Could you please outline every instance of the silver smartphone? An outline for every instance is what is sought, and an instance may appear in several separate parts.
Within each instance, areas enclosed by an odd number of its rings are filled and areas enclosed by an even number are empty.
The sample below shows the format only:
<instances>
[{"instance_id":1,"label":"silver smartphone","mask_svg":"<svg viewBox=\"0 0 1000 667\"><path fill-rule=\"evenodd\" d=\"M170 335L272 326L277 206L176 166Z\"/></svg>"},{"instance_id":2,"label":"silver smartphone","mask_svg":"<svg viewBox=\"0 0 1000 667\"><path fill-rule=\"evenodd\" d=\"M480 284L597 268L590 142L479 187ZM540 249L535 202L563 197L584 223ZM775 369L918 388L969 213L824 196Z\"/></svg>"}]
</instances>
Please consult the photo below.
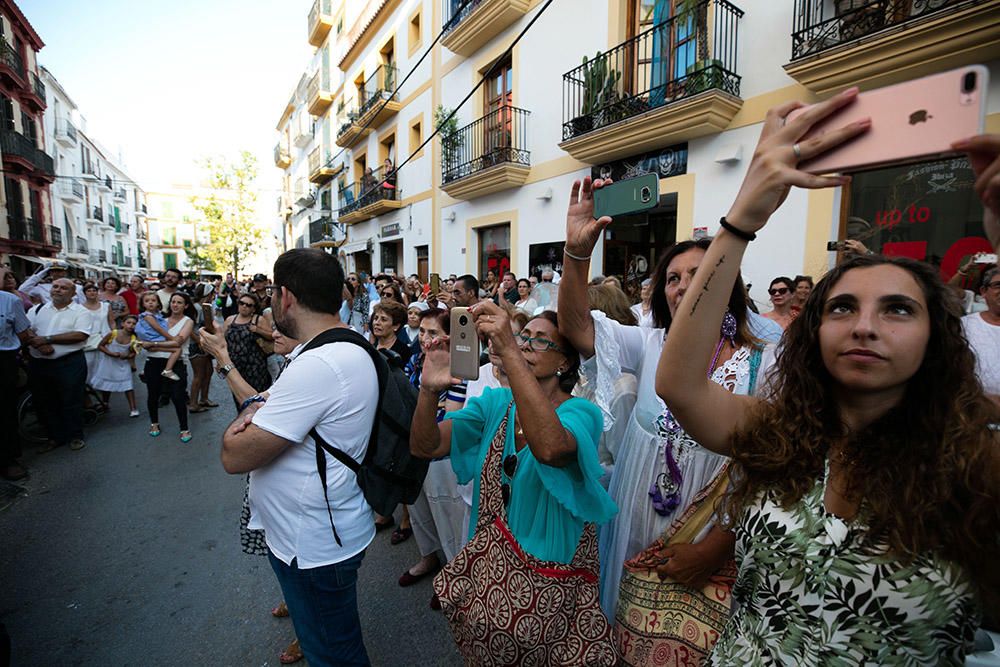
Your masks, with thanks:
<instances>
[{"instance_id":1,"label":"silver smartphone","mask_svg":"<svg viewBox=\"0 0 1000 667\"><path fill-rule=\"evenodd\" d=\"M469 380L476 380L479 376L479 359L480 355L479 340L472 318L467 307L452 307L450 314L450 370L453 377Z\"/></svg>"}]
</instances>

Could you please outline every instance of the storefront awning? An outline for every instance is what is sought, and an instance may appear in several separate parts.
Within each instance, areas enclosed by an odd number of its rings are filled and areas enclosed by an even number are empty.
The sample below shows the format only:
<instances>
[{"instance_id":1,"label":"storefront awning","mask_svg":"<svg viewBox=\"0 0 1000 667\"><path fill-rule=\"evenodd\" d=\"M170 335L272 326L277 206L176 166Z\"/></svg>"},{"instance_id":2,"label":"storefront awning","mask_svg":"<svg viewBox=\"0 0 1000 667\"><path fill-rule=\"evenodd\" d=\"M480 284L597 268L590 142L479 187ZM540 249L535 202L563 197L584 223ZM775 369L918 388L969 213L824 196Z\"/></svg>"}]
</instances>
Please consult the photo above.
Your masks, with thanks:
<instances>
[{"instance_id":1,"label":"storefront awning","mask_svg":"<svg viewBox=\"0 0 1000 667\"><path fill-rule=\"evenodd\" d=\"M347 243L340 247L340 251L346 254L351 254L359 252L365 252L369 250L368 245L369 241L365 239L366 240Z\"/></svg>"}]
</instances>

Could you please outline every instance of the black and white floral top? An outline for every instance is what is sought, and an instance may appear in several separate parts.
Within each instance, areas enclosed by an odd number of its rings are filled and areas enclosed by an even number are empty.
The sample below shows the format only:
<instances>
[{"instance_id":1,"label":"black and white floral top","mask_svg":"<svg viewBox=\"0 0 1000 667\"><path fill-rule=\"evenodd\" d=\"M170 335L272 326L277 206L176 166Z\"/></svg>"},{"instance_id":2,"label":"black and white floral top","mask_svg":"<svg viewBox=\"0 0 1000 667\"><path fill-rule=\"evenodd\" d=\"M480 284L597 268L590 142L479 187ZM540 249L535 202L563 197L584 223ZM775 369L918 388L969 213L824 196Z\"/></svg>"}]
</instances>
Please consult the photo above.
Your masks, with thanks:
<instances>
[{"instance_id":1,"label":"black and white floral top","mask_svg":"<svg viewBox=\"0 0 1000 667\"><path fill-rule=\"evenodd\" d=\"M739 605L711 656L711 665L962 665L979 623L979 613L970 582L958 566L927 552L907 565L886 555L885 544L872 541L862 520L847 522L825 511L823 501L827 471L810 492L790 510L783 509L771 493L764 493L736 524L738 577L732 594Z\"/></svg>"}]
</instances>

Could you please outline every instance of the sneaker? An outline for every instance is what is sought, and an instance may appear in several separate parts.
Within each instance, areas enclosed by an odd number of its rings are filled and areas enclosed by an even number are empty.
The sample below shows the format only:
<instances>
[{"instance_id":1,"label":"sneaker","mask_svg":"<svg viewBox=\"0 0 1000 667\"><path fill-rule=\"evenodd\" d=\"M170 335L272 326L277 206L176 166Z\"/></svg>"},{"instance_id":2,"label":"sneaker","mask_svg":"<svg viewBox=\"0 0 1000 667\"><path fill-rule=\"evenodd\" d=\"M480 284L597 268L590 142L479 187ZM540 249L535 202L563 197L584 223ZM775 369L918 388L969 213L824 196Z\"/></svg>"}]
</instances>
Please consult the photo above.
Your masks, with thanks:
<instances>
[{"instance_id":1,"label":"sneaker","mask_svg":"<svg viewBox=\"0 0 1000 667\"><path fill-rule=\"evenodd\" d=\"M131 418L138 417L140 413L137 409L134 409L130 411L128 416Z\"/></svg>"},{"instance_id":2,"label":"sneaker","mask_svg":"<svg viewBox=\"0 0 1000 667\"><path fill-rule=\"evenodd\" d=\"M180 431L180 438L181 442L186 443L191 441L193 436L190 431Z\"/></svg>"},{"instance_id":3,"label":"sneaker","mask_svg":"<svg viewBox=\"0 0 1000 667\"><path fill-rule=\"evenodd\" d=\"M174 372L175 371L169 370L165 370L161 372L162 376L174 381L179 381L181 377Z\"/></svg>"},{"instance_id":4,"label":"sneaker","mask_svg":"<svg viewBox=\"0 0 1000 667\"><path fill-rule=\"evenodd\" d=\"M86 445L85 441L81 439L74 439L70 441L69 446L70 449L75 451L83 449Z\"/></svg>"}]
</instances>

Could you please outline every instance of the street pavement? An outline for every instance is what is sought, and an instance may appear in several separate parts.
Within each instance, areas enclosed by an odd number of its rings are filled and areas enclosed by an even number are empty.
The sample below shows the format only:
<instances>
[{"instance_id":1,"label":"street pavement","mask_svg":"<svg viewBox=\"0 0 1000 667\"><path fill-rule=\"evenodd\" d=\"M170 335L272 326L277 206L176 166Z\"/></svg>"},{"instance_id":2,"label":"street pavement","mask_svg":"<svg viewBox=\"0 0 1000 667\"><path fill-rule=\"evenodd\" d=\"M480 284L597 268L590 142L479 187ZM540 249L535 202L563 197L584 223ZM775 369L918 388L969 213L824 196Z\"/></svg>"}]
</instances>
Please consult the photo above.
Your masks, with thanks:
<instances>
[{"instance_id":1,"label":"street pavement","mask_svg":"<svg viewBox=\"0 0 1000 667\"><path fill-rule=\"evenodd\" d=\"M162 436L149 438L144 385L136 383L142 416L129 420L124 396L112 396L112 411L87 431L87 448L74 452L64 447L44 454L29 446L23 459L32 476L14 486L0 482L0 620L12 639L12 665L277 665L279 654L294 636L291 620L273 618L269 612L282 598L266 558L245 555L240 549L239 520L245 477L225 474L219 462L220 437L235 413L224 382L213 379L212 398L222 407L190 416L194 440L181 444L172 407L160 409ZM427 607L432 594L430 577L405 590L397 585L398 576L419 557L414 539L391 547L389 531L381 531L368 550L359 574L359 604L367 648L374 665L461 665L443 616Z\"/></svg>"}]
</instances>

